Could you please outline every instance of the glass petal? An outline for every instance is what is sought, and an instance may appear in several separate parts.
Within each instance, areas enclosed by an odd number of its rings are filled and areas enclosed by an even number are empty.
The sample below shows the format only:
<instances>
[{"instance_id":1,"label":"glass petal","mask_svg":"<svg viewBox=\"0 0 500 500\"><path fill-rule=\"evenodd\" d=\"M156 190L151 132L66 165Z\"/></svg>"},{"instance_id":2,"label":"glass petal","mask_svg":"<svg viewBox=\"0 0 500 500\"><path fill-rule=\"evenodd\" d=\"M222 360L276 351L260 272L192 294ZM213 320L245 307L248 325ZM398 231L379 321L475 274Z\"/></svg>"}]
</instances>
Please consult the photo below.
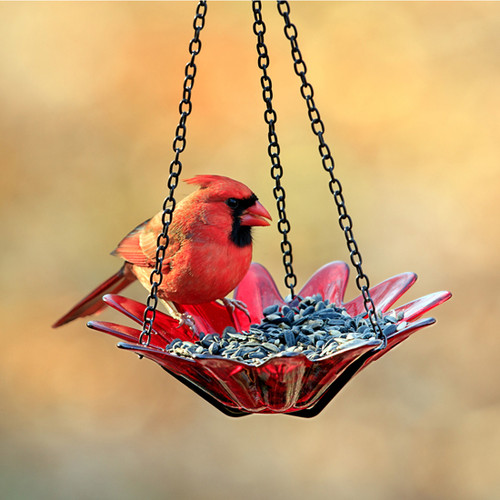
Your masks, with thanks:
<instances>
[{"instance_id":1,"label":"glass petal","mask_svg":"<svg viewBox=\"0 0 500 500\"><path fill-rule=\"evenodd\" d=\"M87 324L88 327L95 330L112 335L118 338L127 342L139 342L141 331L134 328L109 322L97 321L89 321Z\"/></svg>"},{"instance_id":2,"label":"glass petal","mask_svg":"<svg viewBox=\"0 0 500 500\"><path fill-rule=\"evenodd\" d=\"M394 302L396 302L415 282L418 276L414 273L408 272L397 275L382 282L370 289L371 296L377 310L383 312L387 311ZM344 305L348 313L352 316L358 315L364 311L364 299L361 295Z\"/></svg>"},{"instance_id":3,"label":"glass petal","mask_svg":"<svg viewBox=\"0 0 500 500\"><path fill-rule=\"evenodd\" d=\"M318 293L322 296L324 300L328 299L331 303L338 305L342 304L349 277L349 267L345 262L339 261L334 261L325 265L315 272L300 291L298 295L304 298Z\"/></svg>"},{"instance_id":4,"label":"glass petal","mask_svg":"<svg viewBox=\"0 0 500 500\"><path fill-rule=\"evenodd\" d=\"M139 344L142 331L134 328L109 322L95 321L89 321L87 324L88 327L95 330L110 334L122 340ZM175 337L161 330L157 331L153 330L152 333L149 345L152 347L159 349L164 349Z\"/></svg>"},{"instance_id":5,"label":"glass petal","mask_svg":"<svg viewBox=\"0 0 500 500\"><path fill-rule=\"evenodd\" d=\"M433 318L426 318L419 321L413 323L409 323L404 329L397 331L391 335L387 336L387 346L384 350L378 351L362 366L365 367L373 361L379 358L385 354L390 350L400 343L405 340L411 335L420 329L427 326L434 324L436 320Z\"/></svg>"},{"instance_id":6,"label":"glass petal","mask_svg":"<svg viewBox=\"0 0 500 500\"><path fill-rule=\"evenodd\" d=\"M226 307L214 301L213 302L191 305L185 305L175 304L175 305L179 312L184 313L185 312L191 315L194 319L197 327L199 331L209 334L214 333L222 333L226 326L235 326L233 318L229 313Z\"/></svg>"},{"instance_id":7,"label":"glass petal","mask_svg":"<svg viewBox=\"0 0 500 500\"><path fill-rule=\"evenodd\" d=\"M234 292L235 299L240 300L246 304L250 315L250 323L259 323L263 317L263 310L270 305L277 304L285 304L279 292L273 279L267 270L261 265L253 262L249 270ZM236 315L241 323L248 323L248 318L245 322L245 315L240 311L236 311Z\"/></svg>"},{"instance_id":8,"label":"glass petal","mask_svg":"<svg viewBox=\"0 0 500 500\"><path fill-rule=\"evenodd\" d=\"M152 330L155 333L161 333L166 338L174 339L179 338L182 340L193 340L193 332L185 325L179 326L179 322L175 319L159 311L156 311L155 319ZM111 294L103 296L103 301L113 308L122 313L136 322L142 325L145 307L145 305L132 299L117 295Z\"/></svg>"},{"instance_id":9,"label":"glass petal","mask_svg":"<svg viewBox=\"0 0 500 500\"><path fill-rule=\"evenodd\" d=\"M404 311L404 321L412 321L420 317L431 309L443 303L451 298L452 294L447 291L440 291L425 296L394 309L396 313Z\"/></svg>"}]
</instances>

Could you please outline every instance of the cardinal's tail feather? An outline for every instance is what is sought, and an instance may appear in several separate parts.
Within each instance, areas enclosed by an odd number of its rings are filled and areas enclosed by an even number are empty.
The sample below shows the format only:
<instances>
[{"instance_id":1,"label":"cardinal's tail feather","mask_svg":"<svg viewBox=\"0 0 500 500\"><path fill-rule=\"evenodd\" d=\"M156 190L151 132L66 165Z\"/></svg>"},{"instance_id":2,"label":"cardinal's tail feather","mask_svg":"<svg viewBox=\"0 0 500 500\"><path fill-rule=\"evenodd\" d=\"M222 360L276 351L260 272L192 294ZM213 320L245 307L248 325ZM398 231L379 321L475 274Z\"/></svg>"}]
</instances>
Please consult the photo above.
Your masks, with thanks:
<instances>
[{"instance_id":1,"label":"cardinal's tail feather","mask_svg":"<svg viewBox=\"0 0 500 500\"><path fill-rule=\"evenodd\" d=\"M100 285L75 305L72 309L53 324L52 327L56 328L72 321L75 319L97 313L104 309L107 305L101 300L104 294L117 293L126 287L136 279L133 273L127 267L126 263L120 270Z\"/></svg>"}]
</instances>

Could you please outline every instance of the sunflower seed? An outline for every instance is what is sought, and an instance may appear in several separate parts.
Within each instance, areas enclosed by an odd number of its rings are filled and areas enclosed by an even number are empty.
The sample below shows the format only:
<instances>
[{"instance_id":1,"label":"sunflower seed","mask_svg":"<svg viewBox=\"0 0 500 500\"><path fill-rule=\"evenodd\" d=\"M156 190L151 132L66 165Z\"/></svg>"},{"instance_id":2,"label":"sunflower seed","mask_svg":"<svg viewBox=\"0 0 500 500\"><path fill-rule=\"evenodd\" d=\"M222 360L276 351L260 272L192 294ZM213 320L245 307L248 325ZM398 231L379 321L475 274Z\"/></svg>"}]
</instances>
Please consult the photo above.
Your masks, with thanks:
<instances>
[{"instance_id":1,"label":"sunflower seed","mask_svg":"<svg viewBox=\"0 0 500 500\"><path fill-rule=\"evenodd\" d=\"M231 326L228 326L224 329L223 334L223 338L228 338L230 332L231 333L236 333L236 329L235 328Z\"/></svg>"},{"instance_id":2,"label":"sunflower seed","mask_svg":"<svg viewBox=\"0 0 500 500\"><path fill-rule=\"evenodd\" d=\"M264 342L261 346L267 350L274 352L279 352L279 348L276 345L269 342Z\"/></svg>"},{"instance_id":3,"label":"sunflower seed","mask_svg":"<svg viewBox=\"0 0 500 500\"><path fill-rule=\"evenodd\" d=\"M397 329L397 325L391 323L389 324L383 328L383 331L384 335L388 336L394 333Z\"/></svg>"},{"instance_id":4,"label":"sunflower seed","mask_svg":"<svg viewBox=\"0 0 500 500\"><path fill-rule=\"evenodd\" d=\"M280 305L276 304L274 305L273 305L266 307L263 311L264 316L268 316L273 314L277 312L279 310L279 306Z\"/></svg>"},{"instance_id":5,"label":"sunflower seed","mask_svg":"<svg viewBox=\"0 0 500 500\"><path fill-rule=\"evenodd\" d=\"M323 326L323 321L321 320L311 320L313 321L309 321L308 326L314 329L317 329Z\"/></svg>"},{"instance_id":6,"label":"sunflower seed","mask_svg":"<svg viewBox=\"0 0 500 500\"><path fill-rule=\"evenodd\" d=\"M322 319L336 319L341 317L341 315L340 315L333 310L331 309L324 309L326 308L319 310L315 316L316 316Z\"/></svg>"},{"instance_id":7,"label":"sunflower seed","mask_svg":"<svg viewBox=\"0 0 500 500\"><path fill-rule=\"evenodd\" d=\"M228 336L233 339L244 340L248 337L247 336L240 333L233 332L229 332L231 333L228 333Z\"/></svg>"},{"instance_id":8,"label":"sunflower seed","mask_svg":"<svg viewBox=\"0 0 500 500\"><path fill-rule=\"evenodd\" d=\"M315 307L315 311L320 311L326 308L324 301L321 301L317 303Z\"/></svg>"},{"instance_id":9,"label":"sunflower seed","mask_svg":"<svg viewBox=\"0 0 500 500\"><path fill-rule=\"evenodd\" d=\"M302 315L304 316L307 316L313 313L315 309L315 307L311 305L307 307L302 311Z\"/></svg>"},{"instance_id":10,"label":"sunflower seed","mask_svg":"<svg viewBox=\"0 0 500 500\"><path fill-rule=\"evenodd\" d=\"M267 354L260 351L255 351L250 353L249 352L248 358L251 359L262 359L266 357L267 355Z\"/></svg>"},{"instance_id":11,"label":"sunflower seed","mask_svg":"<svg viewBox=\"0 0 500 500\"><path fill-rule=\"evenodd\" d=\"M288 330L284 333L285 342L288 347L292 346L296 344L296 340L295 336L292 331Z\"/></svg>"},{"instance_id":12,"label":"sunflower seed","mask_svg":"<svg viewBox=\"0 0 500 500\"><path fill-rule=\"evenodd\" d=\"M220 349L218 344L216 343L214 343L209 346L208 350L210 354L214 355L218 354L219 350Z\"/></svg>"}]
</instances>

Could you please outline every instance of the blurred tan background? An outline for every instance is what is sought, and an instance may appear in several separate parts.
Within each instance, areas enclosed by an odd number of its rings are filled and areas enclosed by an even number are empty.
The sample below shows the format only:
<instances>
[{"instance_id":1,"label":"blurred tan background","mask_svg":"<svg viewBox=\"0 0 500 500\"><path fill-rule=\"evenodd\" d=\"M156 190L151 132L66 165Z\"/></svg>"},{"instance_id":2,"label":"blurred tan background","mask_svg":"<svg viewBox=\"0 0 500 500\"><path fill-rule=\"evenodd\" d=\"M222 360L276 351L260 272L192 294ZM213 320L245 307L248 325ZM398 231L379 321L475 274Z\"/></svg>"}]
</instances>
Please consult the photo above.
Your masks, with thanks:
<instances>
[{"instance_id":1,"label":"blurred tan background","mask_svg":"<svg viewBox=\"0 0 500 500\"><path fill-rule=\"evenodd\" d=\"M158 210L163 200L195 6L193 2L141 3L0 3L1 273L2 347L0 351L0 497L8 499L187 499L280 498L397 499L500 499L500 334L497 323L499 309L500 3L366 3L292 2L292 16L336 162L367 272L373 284L403 271L415 271L420 278L403 302L440 289L452 290L454 299L434 311L437 325L416 335L353 380L321 415L311 421L282 416L225 417L149 362L115 348L115 340L86 329L84 320L54 331L49 326L82 296L116 270L120 263L108 254L125 233ZM201 172L230 175L250 185L275 215L252 21L250 2L210 2L188 128L188 147L182 157L184 179ZM296 269L300 283L325 262L349 259L298 87L280 19L272 2L264 3L281 147ZM256 230L255 259L268 267L282 287L278 233L272 228ZM147 293L137 285L124 295L145 299ZM179 198L190 192L188 185L179 187ZM116 320L108 311L101 317Z\"/></svg>"}]
</instances>

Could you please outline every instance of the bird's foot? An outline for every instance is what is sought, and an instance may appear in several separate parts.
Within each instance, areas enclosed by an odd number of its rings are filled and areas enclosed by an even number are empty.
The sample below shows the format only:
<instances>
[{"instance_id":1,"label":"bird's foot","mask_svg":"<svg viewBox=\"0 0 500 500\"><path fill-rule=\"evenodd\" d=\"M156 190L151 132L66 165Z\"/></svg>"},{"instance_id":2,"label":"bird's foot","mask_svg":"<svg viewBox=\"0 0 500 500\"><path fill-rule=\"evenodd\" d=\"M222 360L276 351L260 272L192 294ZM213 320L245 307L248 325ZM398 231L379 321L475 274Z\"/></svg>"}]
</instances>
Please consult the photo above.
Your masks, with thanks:
<instances>
[{"instance_id":1,"label":"bird's foot","mask_svg":"<svg viewBox=\"0 0 500 500\"><path fill-rule=\"evenodd\" d=\"M169 316L179 321L178 329L183 326L187 326L194 334L199 334L193 316L186 312L180 313L173 302L160 299L165 307Z\"/></svg>"},{"instance_id":2,"label":"bird's foot","mask_svg":"<svg viewBox=\"0 0 500 500\"><path fill-rule=\"evenodd\" d=\"M194 334L198 334L198 332L194 318L188 313L183 313L176 317L176 318L179 322L178 329L182 326L187 326Z\"/></svg>"},{"instance_id":3,"label":"bird's foot","mask_svg":"<svg viewBox=\"0 0 500 500\"><path fill-rule=\"evenodd\" d=\"M237 309L241 310L242 312L246 314L249 319L251 319L250 314L247 307L245 303L239 300L226 298L223 298L222 301L224 305L230 314L231 314Z\"/></svg>"}]
</instances>

